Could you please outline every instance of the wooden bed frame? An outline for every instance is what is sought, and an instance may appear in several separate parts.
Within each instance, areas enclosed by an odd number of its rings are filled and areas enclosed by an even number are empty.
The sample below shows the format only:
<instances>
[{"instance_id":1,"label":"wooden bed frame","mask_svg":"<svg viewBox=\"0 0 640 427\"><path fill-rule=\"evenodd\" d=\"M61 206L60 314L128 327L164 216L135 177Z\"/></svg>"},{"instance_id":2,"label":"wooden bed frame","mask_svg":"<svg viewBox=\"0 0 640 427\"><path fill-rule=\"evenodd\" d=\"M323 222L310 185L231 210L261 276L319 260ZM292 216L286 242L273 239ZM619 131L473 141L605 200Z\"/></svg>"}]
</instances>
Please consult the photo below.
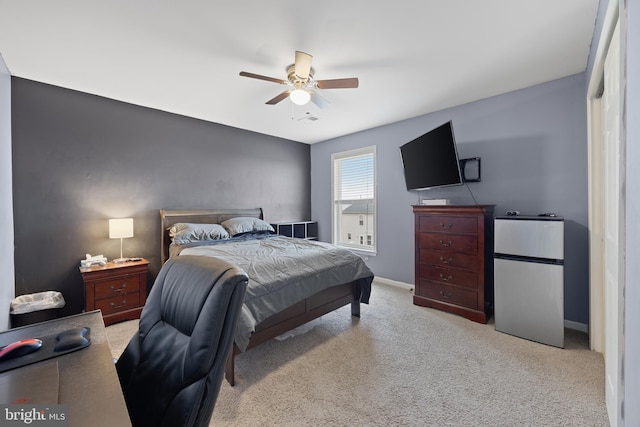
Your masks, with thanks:
<instances>
[{"instance_id":1,"label":"wooden bed frame","mask_svg":"<svg viewBox=\"0 0 640 427\"><path fill-rule=\"evenodd\" d=\"M351 303L351 312L353 316L360 317L360 301L361 287L359 281L355 281L329 288L291 306L257 324L248 345L247 350L341 307ZM161 222L161 259L163 264L169 257L169 246L171 242L168 230L175 223L220 223L228 219L242 216L263 219L263 213L261 208L249 209L178 210L160 210ZM235 356L241 352L235 343L229 356L225 372L225 376L230 385L235 385Z\"/></svg>"}]
</instances>

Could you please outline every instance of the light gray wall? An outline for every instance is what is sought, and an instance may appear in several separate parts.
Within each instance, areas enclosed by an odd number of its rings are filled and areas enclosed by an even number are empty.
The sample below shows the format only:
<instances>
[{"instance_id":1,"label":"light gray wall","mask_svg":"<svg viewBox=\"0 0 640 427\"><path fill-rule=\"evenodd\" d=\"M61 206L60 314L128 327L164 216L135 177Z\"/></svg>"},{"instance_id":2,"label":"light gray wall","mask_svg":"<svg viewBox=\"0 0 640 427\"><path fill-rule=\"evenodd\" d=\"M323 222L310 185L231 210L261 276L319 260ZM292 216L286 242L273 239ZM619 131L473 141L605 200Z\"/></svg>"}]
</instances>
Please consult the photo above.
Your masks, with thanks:
<instances>
[{"instance_id":1,"label":"light gray wall","mask_svg":"<svg viewBox=\"0 0 640 427\"><path fill-rule=\"evenodd\" d=\"M9 328L9 312L10 302L14 297L14 264L13 231L12 179L11 150L11 79L9 71L0 53L0 223L5 226L3 243L0 250L0 331Z\"/></svg>"},{"instance_id":2,"label":"light gray wall","mask_svg":"<svg viewBox=\"0 0 640 427\"><path fill-rule=\"evenodd\" d=\"M626 113L627 139L626 194L627 198L626 213L626 256L625 303L625 352L624 356L625 418L625 426L640 425L640 392L640 369L638 365L640 358L640 292L640 171L638 165L640 161L640 103L640 4L636 1L627 1L627 64Z\"/></svg>"},{"instance_id":3,"label":"light gray wall","mask_svg":"<svg viewBox=\"0 0 640 427\"><path fill-rule=\"evenodd\" d=\"M13 189L16 247L15 257L16 295L51 289L61 290L68 304L63 314L78 313L84 308L83 284L77 266L86 253L102 254L111 259L119 256L119 240L108 240L108 218L134 217L134 237L124 240L124 256L141 256L151 260L151 281L160 267L160 226L159 209L238 208L263 207L266 220L307 219L310 215L310 149L308 145L120 102L14 77L12 81L13 161Z\"/></svg>"},{"instance_id":4,"label":"light gray wall","mask_svg":"<svg viewBox=\"0 0 640 427\"><path fill-rule=\"evenodd\" d=\"M414 283L414 225L411 205L418 203L418 193L406 191L399 146L447 121L452 120L460 157L482 157L482 182L444 189L423 191L423 198L449 198L454 204L475 204L469 189L479 204L496 204L496 214L503 214L508 210L518 210L522 213L554 212L565 218L565 319L587 325L589 316L587 202L587 128L585 90L585 73L573 76L374 129L311 145L312 217L319 222L321 240L330 241L331 222L330 157L332 153L370 145L377 145L377 214L378 255L369 257L368 263L377 276L406 283Z\"/></svg>"}]
</instances>

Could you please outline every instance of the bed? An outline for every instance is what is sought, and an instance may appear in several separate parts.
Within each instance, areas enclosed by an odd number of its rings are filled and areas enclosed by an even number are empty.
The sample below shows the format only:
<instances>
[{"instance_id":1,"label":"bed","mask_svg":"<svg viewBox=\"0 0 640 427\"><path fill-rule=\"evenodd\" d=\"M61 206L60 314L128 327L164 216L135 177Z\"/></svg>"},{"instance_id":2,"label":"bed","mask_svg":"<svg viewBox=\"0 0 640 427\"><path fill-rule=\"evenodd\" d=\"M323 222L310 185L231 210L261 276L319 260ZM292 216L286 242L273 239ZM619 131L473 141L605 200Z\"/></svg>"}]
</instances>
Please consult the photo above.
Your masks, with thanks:
<instances>
[{"instance_id":1,"label":"bed","mask_svg":"<svg viewBox=\"0 0 640 427\"><path fill-rule=\"evenodd\" d=\"M238 324L235 342L227 363L225 377L232 386L235 382L235 356L241 353L345 305L351 304L351 315L360 317L360 303L368 303L373 275L362 259L346 249L325 243L275 235L264 220L262 208L254 209L160 210L161 222L161 259L163 264L169 257L184 256L212 256L226 259L243 268L249 277L249 286ZM222 235L227 230L219 226L224 223L229 231L227 236Z\"/></svg>"}]
</instances>

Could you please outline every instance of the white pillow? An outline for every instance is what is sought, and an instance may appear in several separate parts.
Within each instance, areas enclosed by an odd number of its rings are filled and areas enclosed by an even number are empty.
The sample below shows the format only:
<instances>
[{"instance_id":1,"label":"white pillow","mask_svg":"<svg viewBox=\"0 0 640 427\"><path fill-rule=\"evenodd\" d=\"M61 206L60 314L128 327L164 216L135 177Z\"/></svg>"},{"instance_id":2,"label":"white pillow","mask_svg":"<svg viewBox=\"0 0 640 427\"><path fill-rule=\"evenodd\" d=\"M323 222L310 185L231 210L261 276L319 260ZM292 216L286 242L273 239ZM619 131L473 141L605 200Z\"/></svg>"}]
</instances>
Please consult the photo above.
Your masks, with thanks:
<instances>
[{"instance_id":1,"label":"white pillow","mask_svg":"<svg viewBox=\"0 0 640 427\"><path fill-rule=\"evenodd\" d=\"M262 231L271 232L275 232L272 226L268 223L260 219L252 217L236 217L222 222L222 226L226 229L230 236L234 236L242 233Z\"/></svg>"},{"instance_id":2,"label":"white pillow","mask_svg":"<svg viewBox=\"0 0 640 427\"><path fill-rule=\"evenodd\" d=\"M183 244L200 241L227 239L230 237L224 227L219 224L207 224L185 223L177 223L169 228L169 234L172 239L173 243L179 244Z\"/></svg>"}]
</instances>

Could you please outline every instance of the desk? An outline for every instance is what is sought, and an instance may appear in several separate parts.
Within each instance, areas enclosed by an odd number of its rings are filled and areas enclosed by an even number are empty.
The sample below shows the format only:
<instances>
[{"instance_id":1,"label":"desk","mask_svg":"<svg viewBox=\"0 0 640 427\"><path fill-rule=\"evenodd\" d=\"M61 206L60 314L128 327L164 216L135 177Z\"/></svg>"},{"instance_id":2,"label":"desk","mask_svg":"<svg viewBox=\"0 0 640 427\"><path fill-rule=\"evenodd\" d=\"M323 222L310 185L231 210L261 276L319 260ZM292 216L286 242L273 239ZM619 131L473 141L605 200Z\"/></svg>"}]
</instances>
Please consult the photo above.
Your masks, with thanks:
<instances>
[{"instance_id":1,"label":"desk","mask_svg":"<svg viewBox=\"0 0 640 427\"><path fill-rule=\"evenodd\" d=\"M33 366L57 361L59 370L59 403L69 405L69 425L81 427L89 426L96 427L131 426L126 406L109 346L102 317L99 310L89 312L13 329L0 333L0 347L21 339L56 334L72 328L87 327L91 328L91 346L28 366Z\"/></svg>"}]
</instances>

